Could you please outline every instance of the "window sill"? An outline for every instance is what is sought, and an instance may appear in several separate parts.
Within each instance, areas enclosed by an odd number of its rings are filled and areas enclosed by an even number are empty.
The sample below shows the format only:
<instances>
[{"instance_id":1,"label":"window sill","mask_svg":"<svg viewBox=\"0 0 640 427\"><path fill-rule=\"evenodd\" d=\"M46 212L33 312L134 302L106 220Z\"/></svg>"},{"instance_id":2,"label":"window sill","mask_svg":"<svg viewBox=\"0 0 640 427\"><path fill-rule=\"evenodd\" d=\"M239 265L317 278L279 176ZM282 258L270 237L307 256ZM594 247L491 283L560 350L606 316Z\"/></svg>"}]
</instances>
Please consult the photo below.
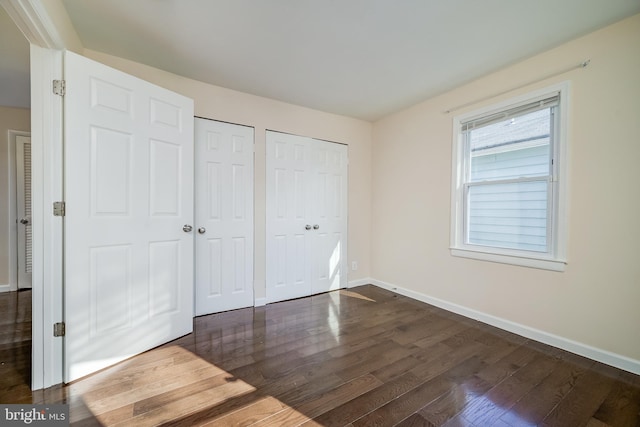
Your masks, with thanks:
<instances>
[{"instance_id":1,"label":"window sill","mask_svg":"<svg viewBox=\"0 0 640 427\"><path fill-rule=\"evenodd\" d=\"M562 260L555 260L535 258L531 258L509 255L498 254L479 251L466 249L451 248L451 255L453 256L466 258L493 262L520 266L547 270L561 272L565 271L566 261Z\"/></svg>"}]
</instances>

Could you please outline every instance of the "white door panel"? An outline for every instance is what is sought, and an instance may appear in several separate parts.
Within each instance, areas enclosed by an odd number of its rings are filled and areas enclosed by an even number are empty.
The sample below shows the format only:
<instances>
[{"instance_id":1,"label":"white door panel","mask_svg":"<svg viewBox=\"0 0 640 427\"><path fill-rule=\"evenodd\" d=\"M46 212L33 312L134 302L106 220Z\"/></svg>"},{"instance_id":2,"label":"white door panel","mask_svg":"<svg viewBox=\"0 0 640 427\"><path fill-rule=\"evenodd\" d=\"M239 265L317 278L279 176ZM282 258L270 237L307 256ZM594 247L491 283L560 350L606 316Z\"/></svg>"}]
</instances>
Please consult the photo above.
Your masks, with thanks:
<instances>
[{"instance_id":1,"label":"white door panel","mask_svg":"<svg viewBox=\"0 0 640 427\"><path fill-rule=\"evenodd\" d=\"M312 271L313 279L312 293L319 293L346 287L347 279L346 239L347 217L347 146L318 140L313 141L315 165L313 170L315 176L314 183L317 196L313 200L313 211L317 214L314 222L315 236L315 247L314 251L315 267Z\"/></svg>"},{"instance_id":2,"label":"white door panel","mask_svg":"<svg viewBox=\"0 0 640 427\"><path fill-rule=\"evenodd\" d=\"M311 248L310 231L312 226L310 217L311 181L308 170L311 162L311 153L308 138L274 132L267 132L267 158L266 171L267 198L266 202L267 222L266 261L267 297L270 302L311 295L311 259L309 255Z\"/></svg>"},{"instance_id":3,"label":"white door panel","mask_svg":"<svg viewBox=\"0 0 640 427\"><path fill-rule=\"evenodd\" d=\"M19 136L15 137L16 147L16 202L17 210L16 214L17 220L18 240L18 264L17 285L18 289L32 288L32 234L31 211L31 138L27 136Z\"/></svg>"},{"instance_id":4,"label":"white door panel","mask_svg":"<svg viewBox=\"0 0 640 427\"><path fill-rule=\"evenodd\" d=\"M183 232L183 225L193 223L193 102L189 99L75 54L65 52L65 196L66 206L65 229L65 382L71 381L131 356L191 332L193 312L193 232Z\"/></svg>"},{"instance_id":5,"label":"white door panel","mask_svg":"<svg viewBox=\"0 0 640 427\"><path fill-rule=\"evenodd\" d=\"M253 128L205 119L195 118L196 164L196 227L198 231L196 238L196 287L195 312L199 315L252 306L254 302L253 285L253 264L254 260L253 237L253 196L254 138Z\"/></svg>"},{"instance_id":6,"label":"white door panel","mask_svg":"<svg viewBox=\"0 0 640 427\"><path fill-rule=\"evenodd\" d=\"M267 162L266 166L267 206L267 263L266 268L267 298L270 302L300 297L331 290L346 287L346 237L347 217L346 211L347 159L347 146L293 135L268 131L267 136Z\"/></svg>"}]
</instances>

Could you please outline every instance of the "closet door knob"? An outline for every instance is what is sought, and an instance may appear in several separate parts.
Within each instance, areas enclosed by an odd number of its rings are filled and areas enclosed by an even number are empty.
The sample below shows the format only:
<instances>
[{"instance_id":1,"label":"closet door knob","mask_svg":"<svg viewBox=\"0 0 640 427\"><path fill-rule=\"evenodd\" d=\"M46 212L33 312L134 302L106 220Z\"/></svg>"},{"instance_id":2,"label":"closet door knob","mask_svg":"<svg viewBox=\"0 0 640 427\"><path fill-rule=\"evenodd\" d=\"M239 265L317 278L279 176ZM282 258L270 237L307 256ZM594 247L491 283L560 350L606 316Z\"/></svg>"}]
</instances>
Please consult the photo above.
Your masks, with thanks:
<instances>
[{"instance_id":1,"label":"closet door knob","mask_svg":"<svg viewBox=\"0 0 640 427\"><path fill-rule=\"evenodd\" d=\"M315 224L313 227L314 230L317 230L321 227L317 224Z\"/></svg>"},{"instance_id":2,"label":"closet door knob","mask_svg":"<svg viewBox=\"0 0 640 427\"><path fill-rule=\"evenodd\" d=\"M193 228L191 225L185 224L182 229L184 230L182 231L189 233L187 232L191 232Z\"/></svg>"},{"instance_id":3,"label":"closet door knob","mask_svg":"<svg viewBox=\"0 0 640 427\"><path fill-rule=\"evenodd\" d=\"M205 227L202 227L198 228L198 233L200 234L204 234L206 232L206 228Z\"/></svg>"},{"instance_id":4,"label":"closet door knob","mask_svg":"<svg viewBox=\"0 0 640 427\"><path fill-rule=\"evenodd\" d=\"M312 228L312 226L308 224L305 226L306 231L307 230L311 230Z\"/></svg>"}]
</instances>

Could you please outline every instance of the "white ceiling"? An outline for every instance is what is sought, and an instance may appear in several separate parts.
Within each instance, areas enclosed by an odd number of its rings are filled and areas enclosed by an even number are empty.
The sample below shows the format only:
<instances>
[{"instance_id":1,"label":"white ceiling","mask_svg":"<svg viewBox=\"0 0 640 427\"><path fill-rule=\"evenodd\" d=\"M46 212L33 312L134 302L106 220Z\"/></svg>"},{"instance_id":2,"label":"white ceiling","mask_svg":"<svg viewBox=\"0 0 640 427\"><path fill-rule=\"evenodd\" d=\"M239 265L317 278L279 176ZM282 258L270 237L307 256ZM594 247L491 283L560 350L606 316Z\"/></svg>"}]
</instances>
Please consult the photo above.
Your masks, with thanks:
<instances>
[{"instance_id":1,"label":"white ceiling","mask_svg":"<svg viewBox=\"0 0 640 427\"><path fill-rule=\"evenodd\" d=\"M502 0L130 0L62 0L84 46L90 49L129 59L208 83L316 109L372 121L523 59L626 17L640 12L640 0L546 0L524 1ZM576 64L586 58L567 58L560 68Z\"/></svg>"}]
</instances>

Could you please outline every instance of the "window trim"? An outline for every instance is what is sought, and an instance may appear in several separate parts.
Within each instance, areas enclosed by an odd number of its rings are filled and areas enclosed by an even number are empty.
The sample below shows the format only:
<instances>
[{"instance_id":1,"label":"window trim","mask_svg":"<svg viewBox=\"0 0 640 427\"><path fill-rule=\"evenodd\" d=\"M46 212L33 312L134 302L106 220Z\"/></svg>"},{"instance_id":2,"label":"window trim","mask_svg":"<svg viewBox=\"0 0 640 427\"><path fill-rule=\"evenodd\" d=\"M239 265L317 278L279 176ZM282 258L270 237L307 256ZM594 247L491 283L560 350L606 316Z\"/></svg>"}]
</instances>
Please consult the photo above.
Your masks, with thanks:
<instances>
[{"instance_id":1,"label":"window trim","mask_svg":"<svg viewBox=\"0 0 640 427\"><path fill-rule=\"evenodd\" d=\"M564 271L567 263L566 251L567 247L568 189L568 143L570 84L567 80L550 86L520 95L453 117L451 197L451 216L450 251L453 256L556 271ZM546 253L541 253L465 244L465 233L464 214L466 198L465 171L467 164L465 160L465 139L461 124L485 116L494 114L553 96L559 93L560 100L553 126L559 126L553 148L553 163L551 179L550 221L551 231L550 250Z\"/></svg>"}]
</instances>

